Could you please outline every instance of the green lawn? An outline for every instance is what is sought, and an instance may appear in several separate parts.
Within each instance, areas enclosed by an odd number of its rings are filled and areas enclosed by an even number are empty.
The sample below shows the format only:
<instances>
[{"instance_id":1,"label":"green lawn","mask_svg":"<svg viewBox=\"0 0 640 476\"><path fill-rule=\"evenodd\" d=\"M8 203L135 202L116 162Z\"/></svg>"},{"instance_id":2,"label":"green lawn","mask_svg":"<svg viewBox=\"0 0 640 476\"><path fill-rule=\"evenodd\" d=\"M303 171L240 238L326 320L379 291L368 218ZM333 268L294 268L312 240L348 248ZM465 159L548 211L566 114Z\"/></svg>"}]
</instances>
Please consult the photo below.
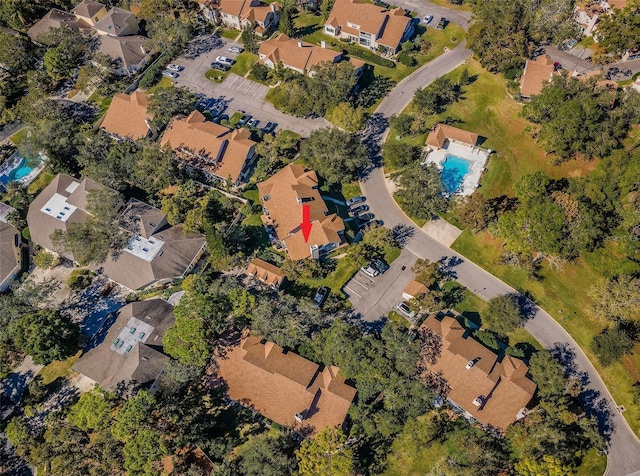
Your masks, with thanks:
<instances>
[{"instance_id":1,"label":"green lawn","mask_svg":"<svg viewBox=\"0 0 640 476\"><path fill-rule=\"evenodd\" d=\"M633 402L632 385L640 376L640 344L636 345L632 354L624 357L622 361L604 369L588 348L593 337L608 325L591 317L587 312L590 301L585 291L601 276L607 274L600 266L605 262L610 273L615 270L621 274L631 270L632 264L615 259L615 250L610 246L604 250L588 254L584 257L565 265L561 271L543 268L541 272L543 279L539 281L531 279L525 270L511 266L498 264L501 241L484 232L474 236L469 230L465 230L451 247L465 256L472 256L474 262L517 289L529 292L538 304L553 316L572 336L585 352L603 379L618 404L626 407L624 415L636 434L640 434L640 407Z\"/></svg>"},{"instance_id":2,"label":"green lawn","mask_svg":"<svg viewBox=\"0 0 640 476\"><path fill-rule=\"evenodd\" d=\"M598 454L597 450L591 449L583 459L581 465L577 468L576 473L579 476L602 476L606 470L607 460L606 456Z\"/></svg>"},{"instance_id":3,"label":"green lawn","mask_svg":"<svg viewBox=\"0 0 640 476\"><path fill-rule=\"evenodd\" d=\"M77 351L79 352L63 361L55 361L42 368L38 375L42 377L44 385L47 385L53 382L58 378L63 378L69 376L75 375L75 372L71 368L80 357L81 351Z\"/></svg>"},{"instance_id":4,"label":"green lawn","mask_svg":"<svg viewBox=\"0 0 640 476\"><path fill-rule=\"evenodd\" d=\"M162 76L159 82L155 85L147 90L146 93L151 94L155 93L156 92L161 89L167 89L173 87L173 83L171 79L164 76Z\"/></svg>"},{"instance_id":5,"label":"green lawn","mask_svg":"<svg viewBox=\"0 0 640 476\"><path fill-rule=\"evenodd\" d=\"M358 270L358 266L349 259L345 257L337 260L336 269L323 279L318 279L300 280L301 283L313 289L315 289L321 286L326 286L330 288L334 294L343 298L345 297L342 288Z\"/></svg>"},{"instance_id":6,"label":"green lawn","mask_svg":"<svg viewBox=\"0 0 640 476\"><path fill-rule=\"evenodd\" d=\"M411 323L405 318L397 312L393 310L389 312L388 316L389 320L404 327L409 328L411 327Z\"/></svg>"},{"instance_id":7,"label":"green lawn","mask_svg":"<svg viewBox=\"0 0 640 476\"><path fill-rule=\"evenodd\" d=\"M240 31L233 29L226 29L220 28L218 30L219 34L223 37L231 40L235 40L241 33Z\"/></svg>"},{"instance_id":8,"label":"green lawn","mask_svg":"<svg viewBox=\"0 0 640 476\"><path fill-rule=\"evenodd\" d=\"M26 136L27 132L27 128L23 128L11 136L10 137L10 141L14 144L19 147L24 140Z\"/></svg>"},{"instance_id":9,"label":"green lawn","mask_svg":"<svg viewBox=\"0 0 640 476\"><path fill-rule=\"evenodd\" d=\"M49 169L45 168L32 183L28 185L27 191L30 195L34 195L45 188L55 177L53 173L51 173Z\"/></svg>"},{"instance_id":10,"label":"green lawn","mask_svg":"<svg viewBox=\"0 0 640 476\"><path fill-rule=\"evenodd\" d=\"M205 77L211 81L213 81L217 83L221 83L228 76L229 72L230 71L221 71L211 68L213 69L209 69L205 74Z\"/></svg>"},{"instance_id":11,"label":"green lawn","mask_svg":"<svg viewBox=\"0 0 640 476\"><path fill-rule=\"evenodd\" d=\"M243 77L249 72L252 66L257 62L258 56L251 53L245 51L245 52L239 54L236 58L236 63L234 63L230 70L230 72Z\"/></svg>"},{"instance_id":12,"label":"green lawn","mask_svg":"<svg viewBox=\"0 0 640 476\"><path fill-rule=\"evenodd\" d=\"M104 114L107 110L112 100L111 96L107 97L103 97L96 91L89 97L87 101L95 104L100 110L99 115Z\"/></svg>"}]
</instances>

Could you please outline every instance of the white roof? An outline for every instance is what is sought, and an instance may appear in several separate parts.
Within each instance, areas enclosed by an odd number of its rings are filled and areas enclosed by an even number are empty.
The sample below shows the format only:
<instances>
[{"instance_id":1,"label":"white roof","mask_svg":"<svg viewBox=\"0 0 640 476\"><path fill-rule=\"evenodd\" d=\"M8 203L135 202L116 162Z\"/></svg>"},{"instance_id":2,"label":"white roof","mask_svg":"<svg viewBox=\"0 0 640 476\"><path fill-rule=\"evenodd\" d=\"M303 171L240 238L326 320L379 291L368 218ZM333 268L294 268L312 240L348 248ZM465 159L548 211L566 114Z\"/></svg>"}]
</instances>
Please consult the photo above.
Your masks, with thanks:
<instances>
[{"instance_id":1,"label":"white roof","mask_svg":"<svg viewBox=\"0 0 640 476\"><path fill-rule=\"evenodd\" d=\"M45 204L41 209L41 212L54 217L61 221L66 222L70 216L74 213L77 207L69 204L66 197L56 192ZM76 186L75 189L79 183L76 182ZM71 188L72 184L67 189Z\"/></svg>"}]
</instances>

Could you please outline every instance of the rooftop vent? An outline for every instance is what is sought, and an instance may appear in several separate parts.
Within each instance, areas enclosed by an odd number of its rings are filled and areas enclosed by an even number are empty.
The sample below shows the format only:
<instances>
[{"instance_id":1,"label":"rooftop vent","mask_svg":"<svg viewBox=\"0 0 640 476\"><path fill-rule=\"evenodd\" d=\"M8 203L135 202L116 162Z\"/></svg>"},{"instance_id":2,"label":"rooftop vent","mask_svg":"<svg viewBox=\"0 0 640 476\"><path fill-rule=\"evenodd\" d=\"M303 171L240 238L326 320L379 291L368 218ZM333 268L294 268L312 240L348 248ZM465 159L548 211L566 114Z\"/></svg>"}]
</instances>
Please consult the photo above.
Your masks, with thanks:
<instances>
[{"instance_id":1,"label":"rooftop vent","mask_svg":"<svg viewBox=\"0 0 640 476\"><path fill-rule=\"evenodd\" d=\"M473 400L473 404L478 407L482 406L484 402L484 395L483 397L482 395L477 397Z\"/></svg>"},{"instance_id":2,"label":"rooftop vent","mask_svg":"<svg viewBox=\"0 0 640 476\"><path fill-rule=\"evenodd\" d=\"M475 364L477 359L471 359L467 364L465 368L468 370L472 368Z\"/></svg>"},{"instance_id":3,"label":"rooftop vent","mask_svg":"<svg viewBox=\"0 0 640 476\"><path fill-rule=\"evenodd\" d=\"M304 414L304 412L300 413L295 413L294 416L295 420L298 422L302 423L305 419Z\"/></svg>"}]
</instances>

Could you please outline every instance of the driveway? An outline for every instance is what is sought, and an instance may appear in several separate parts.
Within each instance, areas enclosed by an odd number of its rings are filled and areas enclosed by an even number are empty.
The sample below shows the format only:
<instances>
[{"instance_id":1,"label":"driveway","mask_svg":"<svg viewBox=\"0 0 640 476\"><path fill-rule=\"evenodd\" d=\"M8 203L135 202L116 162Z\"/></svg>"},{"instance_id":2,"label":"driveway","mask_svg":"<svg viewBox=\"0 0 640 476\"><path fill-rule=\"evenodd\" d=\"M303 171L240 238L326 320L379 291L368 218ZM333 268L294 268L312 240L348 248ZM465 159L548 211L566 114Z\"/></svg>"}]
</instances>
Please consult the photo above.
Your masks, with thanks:
<instances>
[{"instance_id":1,"label":"driveway","mask_svg":"<svg viewBox=\"0 0 640 476\"><path fill-rule=\"evenodd\" d=\"M527 321L525 327L546 349L562 349L563 356L568 356L572 370L586 376L585 390L582 395L588 410L597 416L602 427L609 438L607 476L624 476L640 469L640 442L621 415L613 398L591 362L569 334L543 309L535 306L535 316ZM374 167L360 184L370 206L389 229L397 226L405 228L410 236L405 248L416 256L434 261L446 256L455 263L453 271L458 282L486 300L498 296L516 292L515 290L468 259L437 241L415 225L398 206L387 188L382 167ZM408 103L417 88L426 86L435 79L462 64L471 53L461 45L419 69L400 83L382 102L375 112L386 117L400 113ZM378 133L377 140L383 144L388 130Z\"/></svg>"},{"instance_id":2,"label":"driveway","mask_svg":"<svg viewBox=\"0 0 640 476\"><path fill-rule=\"evenodd\" d=\"M388 316L389 311L393 310L402 299L402 292L408 283L414 278L410 270L416 260L416 256L405 248L398 258L391 263L390 267L385 273L373 278L366 275L360 271L346 284L343 290L352 304L355 311L359 314L361 319L367 322L376 322Z\"/></svg>"},{"instance_id":3,"label":"driveway","mask_svg":"<svg viewBox=\"0 0 640 476\"><path fill-rule=\"evenodd\" d=\"M278 123L278 129L287 129L297 133L304 137L308 137L312 131L330 125L324 118L313 119L290 116L279 111L264 99L270 87L230 73L222 83L216 83L207 79L204 74L210 69L210 64L215 61L217 56L226 56L234 59L237 55L228 50L229 45L242 46L239 42L223 39L222 47L203 54L192 60L181 57L172 62L184 67L178 78L173 81L176 86L183 86L197 93L202 93L209 97L217 97L224 96L229 103L229 108L225 113L231 116L236 110L242 110L260 120L263 125L269 122Z\"/></svg>"}]
</instances>

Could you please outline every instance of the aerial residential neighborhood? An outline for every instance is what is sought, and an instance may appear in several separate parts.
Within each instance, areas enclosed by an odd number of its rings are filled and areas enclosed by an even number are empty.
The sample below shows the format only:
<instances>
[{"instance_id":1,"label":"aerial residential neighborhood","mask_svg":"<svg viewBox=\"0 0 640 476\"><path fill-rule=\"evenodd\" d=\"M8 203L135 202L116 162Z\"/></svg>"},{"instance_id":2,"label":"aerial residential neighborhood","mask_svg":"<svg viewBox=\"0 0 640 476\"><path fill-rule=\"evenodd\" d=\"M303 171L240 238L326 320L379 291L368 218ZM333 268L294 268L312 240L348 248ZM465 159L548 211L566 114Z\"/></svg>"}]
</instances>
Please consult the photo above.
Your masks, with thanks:
<instances>
[{"instance_id":1,"label":"aerial residential neighborhood","mask_svg":"<svg viewBox=\"0 0 640 476\"><path fill-rule=\"evenodd\" d=\"M640 7L638 0L394 0L19 0L0 3L0 474L13 475L483 476L639 476L640 470Z\"/></svg>"}]
</instances>

